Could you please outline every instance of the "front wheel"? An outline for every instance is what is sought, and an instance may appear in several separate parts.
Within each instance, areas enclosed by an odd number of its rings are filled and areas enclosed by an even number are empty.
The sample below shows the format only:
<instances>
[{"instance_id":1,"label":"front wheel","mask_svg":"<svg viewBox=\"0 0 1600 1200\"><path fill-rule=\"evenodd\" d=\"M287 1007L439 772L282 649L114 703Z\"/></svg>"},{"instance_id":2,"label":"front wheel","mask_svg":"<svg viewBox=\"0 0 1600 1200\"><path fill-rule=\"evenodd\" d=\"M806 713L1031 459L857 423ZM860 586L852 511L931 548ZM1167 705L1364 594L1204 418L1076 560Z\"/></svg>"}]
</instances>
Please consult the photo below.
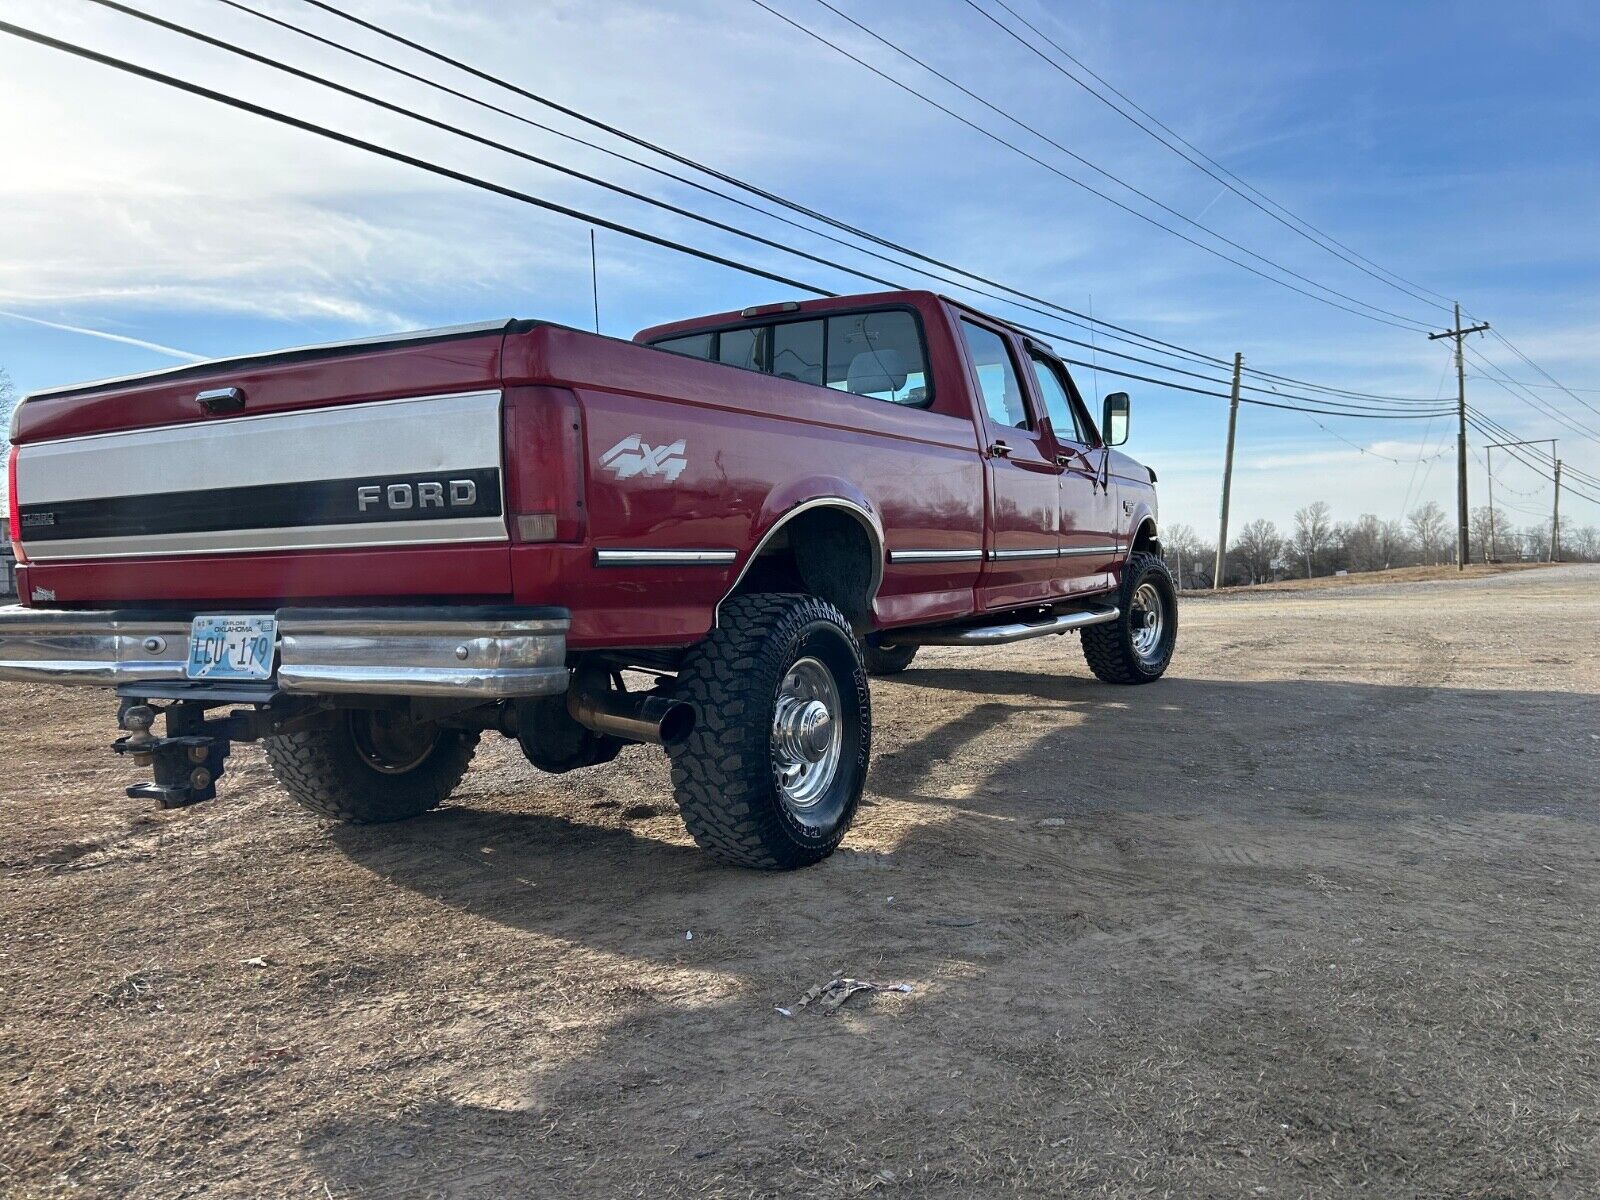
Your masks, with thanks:
<instances>
[{"instance_id":1,"label":"front wheel","mask_svg":"<svg viewBox=\"0 0 1600 1200\"><path fill-rule=\"evenodd\" d=\"M1159 679L1168 667L1175 648L1178 621L1175 589L1168 568L1159 556L1141 551L1131 554L1125 566L1118 604L1121 611L1118 620L1083 628L1082 641L1085 657L1093 673L1103 681L1121 684L1143 684Z\"/></svg>"},{"instance_id":2,"label":"front wheel","mask_svg":"<svg viewBox=\"0 0 1600 1200\"><path fill-rule=\"evenodd\" d=\"M325 727L263 739L267 758L279 782L295 801L320 817L355 824L392 822L414 817L437 806L453 792L471 763L480 735L475 731L451 730L382 710L351 709L341 712Z\"/></svg>"},{"instance_id":3,"label":"front wheel","mask_svg":"<svg viewBox=\"0 0 1600 1200\"><path fill-rule=\"evenodd\" d=\"M720 626L689 653L677 678L676 695L696 705L699 717L691 736L671 748L673 788L688 830L700 846L727 863L767 870L792 869L816 863L831 854L850 828L865 784L871 737L870 698L859 645L844 615L834 606L811 595L757 594L735 597L722 605Z\"/></svg>"}]
</instances>

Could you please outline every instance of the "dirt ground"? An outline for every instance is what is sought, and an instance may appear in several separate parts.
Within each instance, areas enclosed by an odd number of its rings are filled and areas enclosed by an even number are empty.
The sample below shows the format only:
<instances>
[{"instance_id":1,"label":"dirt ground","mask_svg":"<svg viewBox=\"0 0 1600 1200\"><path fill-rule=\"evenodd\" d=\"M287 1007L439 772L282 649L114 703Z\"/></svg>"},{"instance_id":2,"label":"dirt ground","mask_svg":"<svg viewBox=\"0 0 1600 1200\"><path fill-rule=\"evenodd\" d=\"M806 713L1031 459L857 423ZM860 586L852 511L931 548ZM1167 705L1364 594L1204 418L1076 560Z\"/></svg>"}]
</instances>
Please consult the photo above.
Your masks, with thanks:
<instances>
[{"instance_id":1,"label":"dirt ground","mask_svg":"<svg viewBox=\"0 0 1600 1200\"><path fill-rule=\"evenodd\" d=\"M303 816L274 785L257 750L238 750L218 802L174 814L149 813L120 795L135 774L112 760L106 698L0 684L0 1195L13 1196L437 1197L974 1195L1579 1197L1600 1194L1600 886L1600 567L1573 566L1481 578L1187 601L1173 672L1156 686L1121 690L1091 680L1073 637L991 651L927 650L903 677L873 683L878 737L868 805L843 850L817 869L775 877L720 868L693 851L672 808L663 758L641 749L597 772L541 777L503 741L489 742L453 805L404 827L335 829ZM913 986L911 994L858 995L836 1014L775 1012L836 972Z\"/></svg>"}]
</instances>

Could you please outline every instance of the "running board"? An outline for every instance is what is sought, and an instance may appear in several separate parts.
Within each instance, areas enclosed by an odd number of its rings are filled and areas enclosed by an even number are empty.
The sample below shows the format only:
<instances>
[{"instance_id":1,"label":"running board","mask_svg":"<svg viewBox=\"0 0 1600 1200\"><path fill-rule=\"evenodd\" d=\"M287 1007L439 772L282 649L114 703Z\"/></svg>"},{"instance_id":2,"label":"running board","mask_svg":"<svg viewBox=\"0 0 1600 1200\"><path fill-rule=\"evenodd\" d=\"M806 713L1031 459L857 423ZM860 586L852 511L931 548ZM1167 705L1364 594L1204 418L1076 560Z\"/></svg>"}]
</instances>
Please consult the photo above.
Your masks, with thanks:
<instances>
[{"instance_id":1,"label":"running board","mask_svg":"<svg viewBox=\"0 0 1600 1200\"><path fill-rule=\"evenodd\" d=\"M981 626L948 626L892 631L882 635L882 644L886 646L990 646L1007 644L1044 636L1062 634L1089 626L1115 621L1121 614L1117 606L1097 606L1092 608L1061 614L1038 621L1020 621Z\"/></svg>"}]
</instances>

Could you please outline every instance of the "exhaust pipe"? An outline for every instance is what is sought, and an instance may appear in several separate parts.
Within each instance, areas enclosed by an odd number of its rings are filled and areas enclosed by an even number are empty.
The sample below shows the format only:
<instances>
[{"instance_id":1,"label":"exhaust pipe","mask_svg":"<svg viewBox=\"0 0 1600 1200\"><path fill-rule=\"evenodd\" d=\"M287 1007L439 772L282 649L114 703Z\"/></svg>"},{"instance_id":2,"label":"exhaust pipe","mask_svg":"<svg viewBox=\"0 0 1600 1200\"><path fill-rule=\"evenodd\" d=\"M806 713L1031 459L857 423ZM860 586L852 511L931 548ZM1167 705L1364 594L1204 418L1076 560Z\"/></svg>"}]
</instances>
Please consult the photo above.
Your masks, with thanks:
<instances>
[{"instance_id":1,"label":"exhaust pipe","mask_svg":"<svg viewBox=\"0 0 1600 1200\"><path fill-rule=\"evenodd\" d=\"M693 705L653 692L630 693L611 689L603 676L578 671L567 694L567 710L577 722L590 730L634 742L671 745L687 739L697 722Z\"/></svg>"}]
</instances>

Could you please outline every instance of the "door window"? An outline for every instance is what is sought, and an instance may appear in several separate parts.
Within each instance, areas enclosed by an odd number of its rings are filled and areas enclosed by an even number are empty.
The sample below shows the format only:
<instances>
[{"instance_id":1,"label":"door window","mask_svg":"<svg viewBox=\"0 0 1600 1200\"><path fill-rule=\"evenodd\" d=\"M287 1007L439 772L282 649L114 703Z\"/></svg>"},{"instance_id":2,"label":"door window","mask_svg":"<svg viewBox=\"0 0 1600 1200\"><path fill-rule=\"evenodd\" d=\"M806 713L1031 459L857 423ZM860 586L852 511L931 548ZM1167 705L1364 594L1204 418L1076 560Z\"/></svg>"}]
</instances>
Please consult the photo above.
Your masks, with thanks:
<instances>
[{"instance_id":1,"label":"door window","mask_svg":"<svg viewBox=\"0 0 1600 1200\"><path fill-rule=\"evenodd\" d=\"M1056 437L1060 440L1088 444L1068 392L1066 383L1058 365L1035 353L1030 353L1031 364L1039 394Z\"/></svg>"},{"instance_id":2,"label":"door window","mask_svg":"<svg viewBox=\"0 0 1600 1200\"><path fill-rule=\"evenodd\" d=\"M1030 424L1012 357L1002 337L993 331L963 319L961 323L964 337L977 375L985 410L992 424L1009 428L1028 429Z\"/></svg>"}]
</instances>

